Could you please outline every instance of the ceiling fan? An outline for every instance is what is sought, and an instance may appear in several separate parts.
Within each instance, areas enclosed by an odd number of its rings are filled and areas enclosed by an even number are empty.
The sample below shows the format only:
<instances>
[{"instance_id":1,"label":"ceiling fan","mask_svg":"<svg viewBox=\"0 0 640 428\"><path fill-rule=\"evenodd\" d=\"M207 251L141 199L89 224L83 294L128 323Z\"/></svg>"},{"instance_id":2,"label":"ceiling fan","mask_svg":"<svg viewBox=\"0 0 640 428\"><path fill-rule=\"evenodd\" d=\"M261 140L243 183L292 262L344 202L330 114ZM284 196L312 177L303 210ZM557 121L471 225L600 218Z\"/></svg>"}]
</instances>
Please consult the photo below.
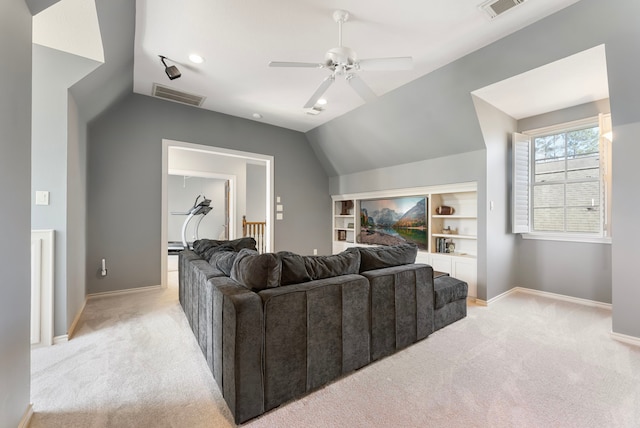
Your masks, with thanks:
<instances>
[{"instance_id":1,"label":"ceiling fan","mask_svg":"<svg viewBox=\"0 0 640 428\"><path fill-rule=\"evenodd\" d=\"M358 60L355 51L348 47L342 45L342 24L348 20L350 14L344 10L336 10L333 14L333 18L338 24L338 46L329 50L325 55L324 63L288 62L273 61L269 63L270 67L326 68L333 72L326 77L304 106L304 108L313 108L335 80L336 76L343 76L358 95L365 101L370 101L376 98L376 93L355 73L360 70L407 70L412 68L412 57L375 58Z\"/></svg>"}]
</instances>

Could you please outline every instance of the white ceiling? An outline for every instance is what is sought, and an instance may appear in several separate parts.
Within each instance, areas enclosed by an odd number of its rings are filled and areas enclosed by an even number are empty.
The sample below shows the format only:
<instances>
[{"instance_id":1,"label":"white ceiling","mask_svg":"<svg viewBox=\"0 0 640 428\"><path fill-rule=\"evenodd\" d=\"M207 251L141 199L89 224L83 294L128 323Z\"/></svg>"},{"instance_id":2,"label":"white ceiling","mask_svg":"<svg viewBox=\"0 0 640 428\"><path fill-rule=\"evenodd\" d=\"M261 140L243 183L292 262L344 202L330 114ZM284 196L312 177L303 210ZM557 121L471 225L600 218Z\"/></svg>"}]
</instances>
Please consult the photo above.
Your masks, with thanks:
<instances>
[{"instance_id":1,"label":"white ceiling","mask_svg":"<svg viewBox=\"0 0 640 428\"><path fill-rule=\"evenodd\" d=\"M584 51L475 91L472 93L515 119L520 119L573 106L608 98L608 82L604 44Z\"/></svg>"},{"instance_id":2,"label":"white ceiling","mask_svg":"<svg viewBox=\"0 0 640 428\"><path fill-rule=\"evenodd\" d=\"M302 107L330 71L324 69L288 68L269 68L269 61L322 62L326 51L338 45L338 28L332 17L333 10L344 9L352 15L343 28L343 44L355 50L360 58L413 56L414 68L409 71L359 71L360 77L380 96L578 1L574 0L529 0L491 21L479 8L483 0L404 0L400 2L373 2L365 0L275 0L271 1L255 0L232 1L226 0L137 0L134 70L134 92L150 96L154 82L206 97L203 108L304 132L356 108L364 103L344 80L337 79L324 96L329 101L320 115L308 115ZM510 106L497 88L480 96L491 97L505 113L523 117L532 115L520 102ZM553 99L541 100L535 108L547 108L540 103L563 107L573 105L576 96L564 94L563 88L554 88ZM158 54L171 58L183 74L181 78L171 81L166 76ZM200 66L190 62L187 56L196 52L206 59ZM540 85L552 83L547 72L538 80ZM254 112L262 115L262 119L253 119ZM522 86L522 79L510 82ZM583 77L595 81L599 77Z\"/></svg>"}]
</instances>

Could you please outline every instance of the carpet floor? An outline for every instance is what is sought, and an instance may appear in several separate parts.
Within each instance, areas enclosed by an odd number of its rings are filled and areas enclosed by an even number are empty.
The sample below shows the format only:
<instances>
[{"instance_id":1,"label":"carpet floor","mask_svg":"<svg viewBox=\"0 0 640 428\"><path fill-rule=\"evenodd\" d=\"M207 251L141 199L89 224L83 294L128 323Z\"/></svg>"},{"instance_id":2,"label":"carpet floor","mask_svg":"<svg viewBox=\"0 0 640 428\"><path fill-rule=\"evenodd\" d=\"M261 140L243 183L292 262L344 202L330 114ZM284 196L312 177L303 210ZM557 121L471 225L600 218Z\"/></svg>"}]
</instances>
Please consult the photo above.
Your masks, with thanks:
<instances>
[{"instance_id":1,"label":"carpet floor","mask_svg":"<svg viewBox=\"0 0 640 428\"><path fill-rule=\"evenodd\" d=\"M640 348L610 339L611 311L519 293L507 296L488 307L470 305L468 317L437 332L425 340L362 369L300 399L280 407L243 425L252 428L280 427L640 427ZM233 419L209 370L177 300L176 272L170 272L172 285L168 289L89 299L74 338L68 342L32 350L32 400L35 412L30 428L175 427L179 428L234 427Z\"/></svg>"}]
</instances>

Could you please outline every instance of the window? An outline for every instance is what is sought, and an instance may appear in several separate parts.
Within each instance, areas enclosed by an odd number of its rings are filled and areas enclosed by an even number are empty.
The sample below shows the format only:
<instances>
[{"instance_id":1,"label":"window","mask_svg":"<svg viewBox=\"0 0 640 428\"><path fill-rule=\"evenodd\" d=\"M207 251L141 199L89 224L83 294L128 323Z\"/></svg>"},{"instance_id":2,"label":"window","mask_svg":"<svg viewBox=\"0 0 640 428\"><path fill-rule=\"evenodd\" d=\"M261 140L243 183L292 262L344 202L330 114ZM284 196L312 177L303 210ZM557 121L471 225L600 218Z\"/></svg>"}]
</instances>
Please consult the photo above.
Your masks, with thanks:
<instances>
[{"instance_id":1,"label":"window","mask_svg":"<svg viewBox=\"0 0 640 428\"><path fill-rule=\"evenodd\" d=\"M514 174L513 191L513 233L527 233L560 239L584 238L603 238L609 236L610 200L610 136L610 115L602 117L514 135L513 143L514 148L513 167Z\"/></svg>"}]
</instances>

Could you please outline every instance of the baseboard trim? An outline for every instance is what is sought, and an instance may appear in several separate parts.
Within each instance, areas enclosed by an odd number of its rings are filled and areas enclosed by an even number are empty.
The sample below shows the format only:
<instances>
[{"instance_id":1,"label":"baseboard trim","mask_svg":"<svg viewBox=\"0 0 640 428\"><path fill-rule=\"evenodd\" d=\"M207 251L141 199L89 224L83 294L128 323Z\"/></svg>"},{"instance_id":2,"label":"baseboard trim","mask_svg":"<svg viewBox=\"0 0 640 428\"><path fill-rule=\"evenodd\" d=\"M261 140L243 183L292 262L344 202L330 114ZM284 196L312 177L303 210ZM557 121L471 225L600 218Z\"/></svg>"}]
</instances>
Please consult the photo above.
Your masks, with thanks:
<instances>
[{"instance_id":1,"label":"baseboard trim","mask_svg":"<svg viewBox=\"0 0 640 428\"><path fill-rule=\"evenodd\" d=\"M150 286L121 290L111 291L96 293L88 294L86 299L92 299L96 298L109 297L149 291L155 291L163 289L162 285L153 285L155 286Z\"/></svg>"},{"instance_id":2,"label":"baseboard trim","mask_svg":"<svg viewBox=\"0 0 640 428\"><path fill-rule=\"evenodd\" d=\"M631 345L640 347L640 338L619 333L616 333L612 331L611 330L610 334L613 339Z\"/></svg>"},{"instance_id":3,"label":"baseboard trim","mask_svg":"<svg viewBox=\"0 0 640 428\"><path fill-rule=\"evenodd\" d=\"M480 306L487 306L509 295L517 293L521 293L533 295L579 304L586 306L595 307L608 310L613 309L611 304L585 299L568 296L555 293L548 292L517 286L487 301L476 299L475 303Z\"/></svg>"},{"instance_id":4,"label":"baseboard trim","mask_svg":"<svg viewBox=\"0 0 640 428\"><path fill-rule=\"evenodd\" d=\"M69 326L67 337L68 335L68 341L72 339L75 333L75 331L77 327L82 314L85 308L87 301L86 297L81 307L77 313L70 327Z\"/></svg>"},{"instance_id":5,"label":"baseboard trim","mask_svg":"<svg viewBox=\"0 0 640 428\"><path fill-rule=\"evenodd\" d=\"M66 335L55 336L53 339L53 345L55 345L68 342L69 338L68 334L64 334Z\"/></svg>"},{"instance_id":6,"label":"baseboard trim","mask_svg":"<svg viewBox=\"0 0 640 428\"><path fill-rule=\"evenodd\" d=\"M480 305L481 306L488 306L493 303L511 294L513 294L517 292L516 288L520 288L519 287L515 287L511 289L504 292L499 295L492 298L486 301L480 299L476 299L476 304Z\"/></svg>"},{"instance_id":7,"label":"baseboard trim","mask_svg":"<svg viewBox=\"0 0 640 428\"><path fill-rule=\"evenodd\" d=\"M34 404L30 403L27 408L20 421L18 425L18 428L27 428L29 425L34 412L33 411L33 405Z\"/></svg>"},{"instance_id":8,"label":"baseboard trim","mask_svg":"<svg viewBox=\"0 0 640 428\"><path fill-rule=\"evenodd\" d=\"M613 305L606 303L600 302L587 299L579 298L548 292L537 290L521 287L515 287L511 290L516 290L517 292L535 295L537 296L550 298L567 302L579 304L586 306L595 307L602 309L611 310Z\"/></svg>"}]
</instances>

